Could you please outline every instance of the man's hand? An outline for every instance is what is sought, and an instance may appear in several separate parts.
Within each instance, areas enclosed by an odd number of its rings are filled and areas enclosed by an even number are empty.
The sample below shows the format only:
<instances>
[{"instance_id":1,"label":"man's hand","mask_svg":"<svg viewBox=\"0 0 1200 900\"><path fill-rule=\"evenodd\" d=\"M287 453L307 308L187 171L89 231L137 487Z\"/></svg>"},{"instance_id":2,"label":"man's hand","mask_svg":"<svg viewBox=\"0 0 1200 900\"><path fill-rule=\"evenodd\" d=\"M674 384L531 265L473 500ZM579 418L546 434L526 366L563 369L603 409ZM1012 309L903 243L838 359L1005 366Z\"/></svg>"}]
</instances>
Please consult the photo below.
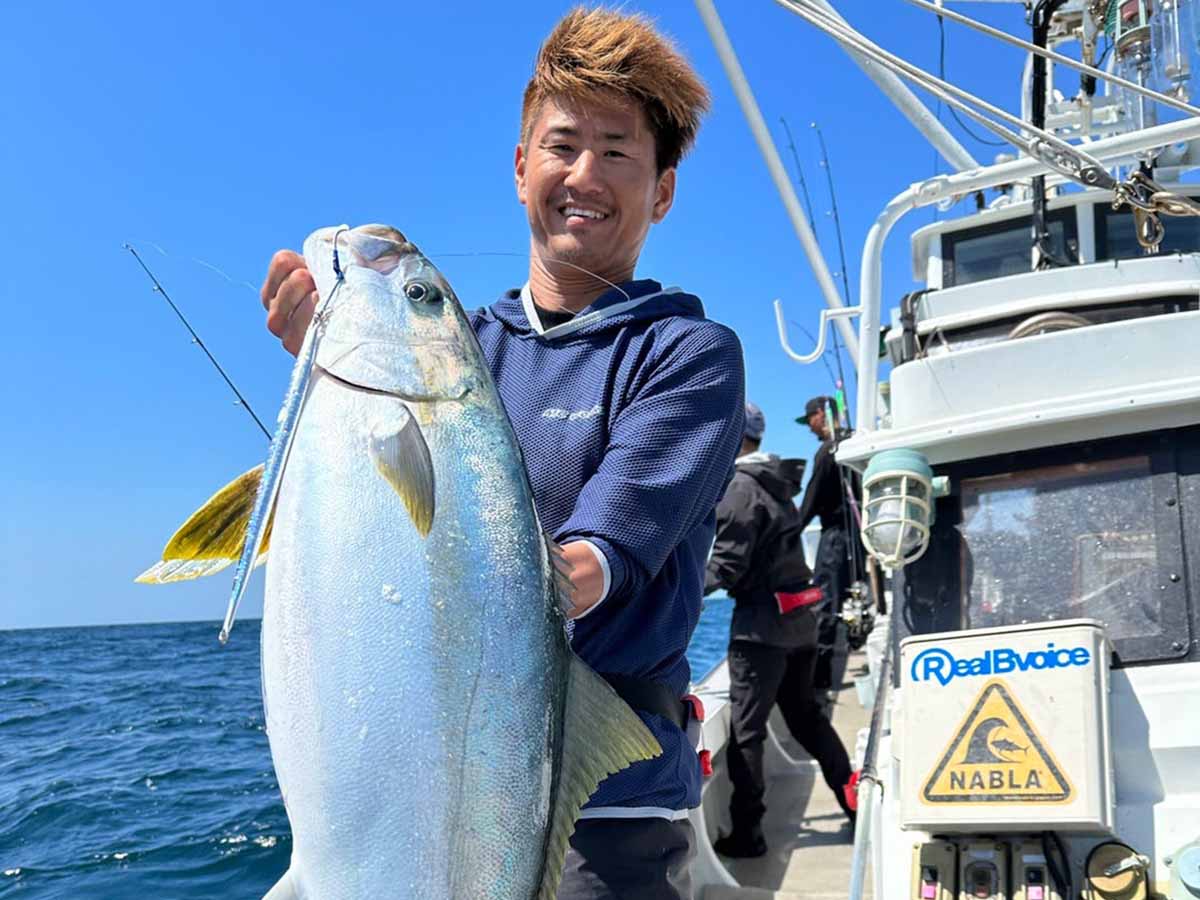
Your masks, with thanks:
<instances>
[{"instance_id":1,"label":"man's hand","mask_svg":"<svg viewBox=\"0 0 1200 900\"><path fill-rule=\"evenodd\" d=\"M268 311L267 324L269 331L280 339L284 347L293 355L297 354L314 313L318 297L314 280L301 255L289 250L280 250L272 257L266 278L261 290L261 297L264 308Z\"/></svg>"}]
</instances>

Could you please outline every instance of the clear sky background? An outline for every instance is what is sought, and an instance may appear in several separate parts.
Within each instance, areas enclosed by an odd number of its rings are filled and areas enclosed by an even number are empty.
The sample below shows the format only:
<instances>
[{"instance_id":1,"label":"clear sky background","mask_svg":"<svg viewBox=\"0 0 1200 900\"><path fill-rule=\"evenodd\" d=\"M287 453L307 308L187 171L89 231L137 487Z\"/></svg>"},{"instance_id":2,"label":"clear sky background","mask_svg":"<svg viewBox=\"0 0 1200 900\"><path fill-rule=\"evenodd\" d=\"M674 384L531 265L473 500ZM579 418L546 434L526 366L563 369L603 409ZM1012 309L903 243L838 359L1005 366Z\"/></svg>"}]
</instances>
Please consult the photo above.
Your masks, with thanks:
<instances>
[{"instance_id":1,"label":"clear sky background","mask_svg":"<svg viewBox=\"0 0 1200 900\"><path fill-rule=\"evenodd\" d=\"M520 99L539 42L570 4L557 0L516 3L84 3L9 5L0 44L0 205L0 294L4 309L4 414L0 421L0 628L220 618L229 592L228 572L200 583L154 588L132 584L180 522L218 487L264 458L266 442L121 245L134 243L265 422L274 422L291 360L267 332L257 290L274 249L293 247L319 225L383 221L400 227L438 263L467 307L482 305L526 278L528 231L511 181ZM735 328L745 345L749 396L766 411L766 449L811 458L816 441L793 421L808 397L831 388L824 365L796 366L778 347L770 303L781 296L791 318L815 332L820 294L696 10L687 0L637 0L624 8L646 12L682 46L714 91L714 108L681 172L675 209L650 235L638 273L698 293L711 316ZM855 299L861 242L886 200L936 169L933 151L830 40L769 0L728 0L718 5L758 100L794 174L779 119L789 120L832 270L838 269L835 235L812 121L820 123L830 152ZM876 41L935 71L939 52L936 19L897 0L842 0L842 13ZM1016 109L1022 55L947 22L950 77L1010 109ZM887 304L913 288L906 236L933 216L925 210L900 223L884 260ZM1023 36L1027 30L1018 5L969 4L965 10ZM952 128L981 161L996 154ZM262 612L258 579L242 615Z\"/></svg>"}]
</instances>

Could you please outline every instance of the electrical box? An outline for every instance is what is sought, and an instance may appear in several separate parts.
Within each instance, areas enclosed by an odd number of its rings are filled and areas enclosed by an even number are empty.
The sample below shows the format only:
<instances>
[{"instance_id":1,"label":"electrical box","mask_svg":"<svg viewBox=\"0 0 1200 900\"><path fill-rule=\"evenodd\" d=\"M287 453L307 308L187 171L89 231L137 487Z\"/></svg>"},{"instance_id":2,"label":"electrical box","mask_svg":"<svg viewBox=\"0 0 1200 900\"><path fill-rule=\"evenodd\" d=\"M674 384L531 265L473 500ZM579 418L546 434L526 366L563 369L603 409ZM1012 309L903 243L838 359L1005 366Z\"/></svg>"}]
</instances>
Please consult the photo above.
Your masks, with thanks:
<instances>
[{"instance_id":1,"label":"electrical box","mask_svg":"<svg viewBox=\"0 0 1200 900\"><path fill-rule=\"evenodd\" d=\"M1009 900L1009 870L1008 847L1004 842L985 841L966 842L961 849L959 859L959 900Z\"/></svg>"},{"instance_id":2,"label":"electrical box","mask_svg":"<svg viewBox=\"0 0 1200 900\"><path fill-rule=\"evenodd\" d=\"M901 709L898 736L902 826L939 833L1061 830L1071 832L1108 833L1112 831L1115 805L1109 732L1109 644L1102 625L1092 619L914 636L900 642Z\"/></svg>"},{"instance_id":3,"label":"electrical box","mask_svg":"<svg viewBox=\"0 0 1200 900\"><path fill-rule=\"evenodd\" d=\"M911 895L912 900L957 900L956 884L957 880L957 846L944 840L914 845L913 856L913 875Z\"/></svg>"}]
</instances>

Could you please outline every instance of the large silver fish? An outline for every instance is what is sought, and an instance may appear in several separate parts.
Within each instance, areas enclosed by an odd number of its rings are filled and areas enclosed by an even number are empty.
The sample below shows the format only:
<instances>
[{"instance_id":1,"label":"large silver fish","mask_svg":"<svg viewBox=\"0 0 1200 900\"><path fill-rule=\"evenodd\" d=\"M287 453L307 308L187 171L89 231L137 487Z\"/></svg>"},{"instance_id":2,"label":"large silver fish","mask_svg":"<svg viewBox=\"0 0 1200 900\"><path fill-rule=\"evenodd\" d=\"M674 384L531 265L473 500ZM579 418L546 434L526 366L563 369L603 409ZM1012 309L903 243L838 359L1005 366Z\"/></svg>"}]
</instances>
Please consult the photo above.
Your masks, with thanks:
<instances>
[{"instance_id":1,"label":"large silver fish","mask_svg":"<svg viewBox=\"0 0 1200 900\"><path fill-rule=\"evenodd\" d=\"M234 599L269 542L262 638L262 674L268 736L295 843L289 870L267 898L551 899L556 893L568 840L580 807L605 776L662 751L651 734L608 685L572 654L564 631L562 578L555 550L541 532L519 448L473 331L445 278L400 232L383 226L318 230L304 246L322 301L299 356L268 462L220 491L175 534L159 562L138 580L158 583L211 574L241 555Z\"/></svg>"}]
</instances>

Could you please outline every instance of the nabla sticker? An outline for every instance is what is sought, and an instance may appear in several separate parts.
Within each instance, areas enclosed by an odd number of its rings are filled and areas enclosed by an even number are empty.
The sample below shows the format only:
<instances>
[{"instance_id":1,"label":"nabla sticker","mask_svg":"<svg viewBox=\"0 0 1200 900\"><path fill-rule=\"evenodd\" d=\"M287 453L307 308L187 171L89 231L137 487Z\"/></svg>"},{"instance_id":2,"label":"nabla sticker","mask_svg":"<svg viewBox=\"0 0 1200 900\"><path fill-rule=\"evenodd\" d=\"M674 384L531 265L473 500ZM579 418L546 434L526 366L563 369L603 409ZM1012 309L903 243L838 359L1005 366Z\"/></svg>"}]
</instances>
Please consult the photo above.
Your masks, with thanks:
<instances>
[{"instance_id":1,"label":"nabla sticker","mask_svg":"<svg viewBox=\"0 0 1200 900\"><path fill-rule=\"evenodd\" d=\"M921 799L928 804L963 803L1065 803L1072 798L1074 788L1026 715L1002 681L993 680L986 684L923 786Z\"/></svg>"}]
</instances>

